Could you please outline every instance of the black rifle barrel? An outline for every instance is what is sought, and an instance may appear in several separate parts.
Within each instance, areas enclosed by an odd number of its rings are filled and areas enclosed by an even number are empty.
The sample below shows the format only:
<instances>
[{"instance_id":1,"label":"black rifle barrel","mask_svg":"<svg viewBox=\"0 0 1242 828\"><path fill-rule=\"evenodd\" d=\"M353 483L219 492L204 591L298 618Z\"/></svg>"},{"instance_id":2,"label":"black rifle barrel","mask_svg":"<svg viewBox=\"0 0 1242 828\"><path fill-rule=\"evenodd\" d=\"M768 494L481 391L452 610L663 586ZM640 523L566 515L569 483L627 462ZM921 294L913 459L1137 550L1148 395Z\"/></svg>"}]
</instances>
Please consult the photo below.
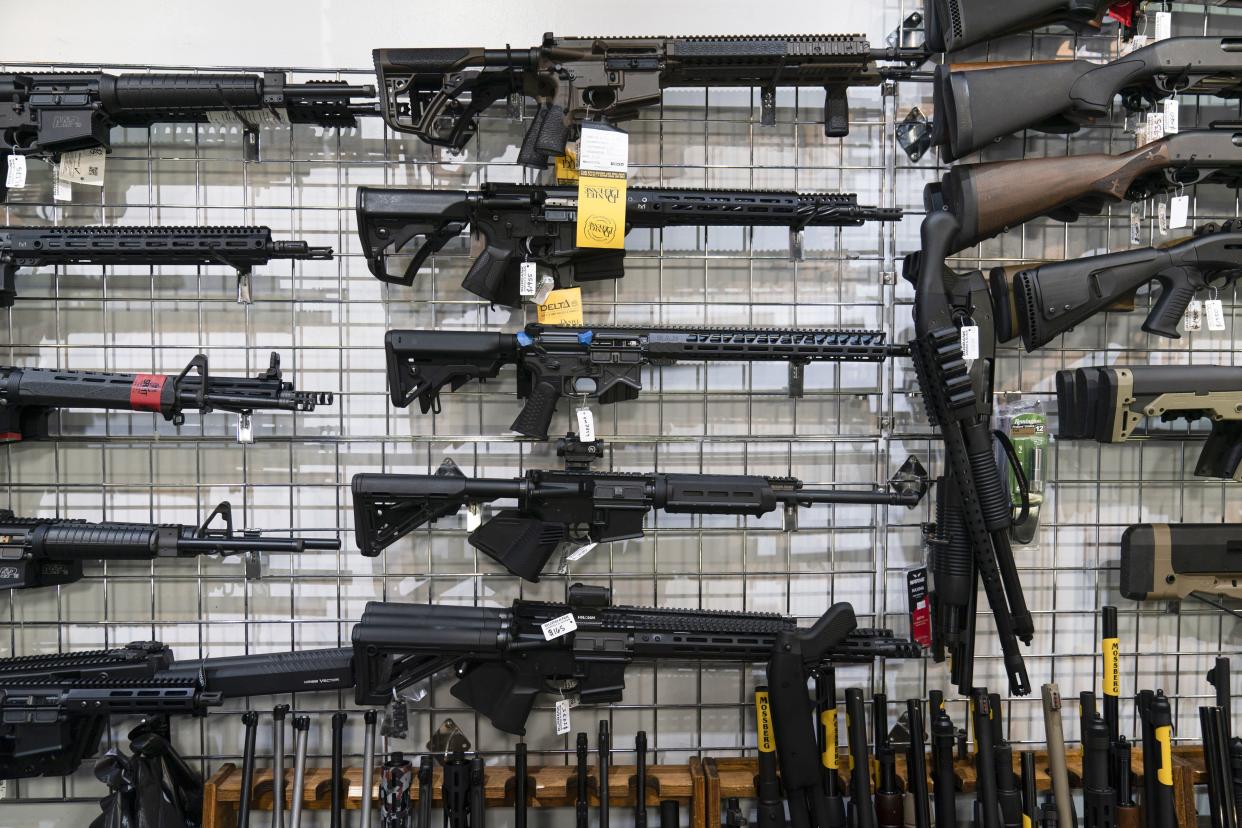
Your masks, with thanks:
<instances>
[{"instance_id":1,"label":"black rifle barrel","mask_svg":"<svg viewBox=\"0 0 1242 828\"><path fill-rule=\"evenodd\" d=\"M908 795L912 800L914 815L914 828L931 828L930 798L928 784L924 719L921 700L916 698L907 699L907 726L910 736L907 758L906 786Z\"/></svg>"},{"instance_id":2,"label":"black rifle barrel","mask_svg":"<svg viewBox=\"0 0 1242 828\"><path fill-rule=\"evenodd\" d=\"M526 828L529 791L527 744L519 741L515 748L515 755L514 812L514 828Z\"/></svg>"},{"instance_id":3,"label":"black rifle barrel","mask_svg":"<svg viewBox=\"0 0 1242 828\"><path fill-rule=\"evenodd\" d=\"M586 733L580 731L576 737L576 755L577 761L575 779L576 783L575 816L577 828L587 828L589 819L588 787L589 783L588 768L588 737Z\"/></svg>"},{"instance_id":4,"label":"black rifle barrel","mask_svg":"<svg viewBox=\"0 0 1242 828\"><path fill-rule=\"evenodd\" d=\"M851 757L849 814L851 815L850 824L853 828L877 828L877 816L870 783L870 760L867 738L866 718L862 690L857 688L847 688L845 694L849 747Z\"/></svg>"},{"instance_id":5,"label":"black rifle barrel","mask_svg":"<svg viewBox=\"0 0 1242 828\"><path fill-rule=\"evenodd\" d=\"M931 723L931 733L935 814L935 825L939 828L956 828L957 823L956 810L956 778L954 766L954 754L956 731L952 721L944 707L942 699L933 697L929 704Z\"/></svg>"},{"instance_id":6,"label":"black rifle barrel","mask_svg":"<svg viewBox=\"0 0 1242 828\"><path fill-rule=\"evenodd\" d=\"M977 688L971 692L971 701L976 752L974 761L977 781L976 798L974 804L975 825L979 828L1001 828L1002 824L999 806L992 733L990 699L986 689Z\"/></svg>"},{"instance_id":7,"label":"black rifle barrel","mask_svg":"<svg viewBox=\"0 0 1242 828\"><path fill-rule=\"evenodd\" d=\"M647 737L645 731L639 730L635 737L635 750L636 762L635 809L634 820L635 828L647 828Z\"/></svg>"}]
</instances>

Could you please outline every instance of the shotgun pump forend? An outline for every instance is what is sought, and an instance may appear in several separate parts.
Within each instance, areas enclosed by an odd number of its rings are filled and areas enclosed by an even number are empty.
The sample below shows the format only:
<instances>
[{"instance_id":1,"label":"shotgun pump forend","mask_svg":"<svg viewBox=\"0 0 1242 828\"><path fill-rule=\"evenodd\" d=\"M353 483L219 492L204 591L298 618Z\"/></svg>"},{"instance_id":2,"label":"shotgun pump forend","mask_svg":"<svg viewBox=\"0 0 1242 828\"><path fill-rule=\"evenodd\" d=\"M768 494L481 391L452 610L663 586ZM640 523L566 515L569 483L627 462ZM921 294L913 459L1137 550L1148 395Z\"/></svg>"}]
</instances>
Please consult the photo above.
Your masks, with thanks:
<instances>
[{"instance_id":1,"label":"shotgun pump forend","mask_svg":"<svg viewBox=\"0 0 1242 828\"><path fill-rule=\"evenodd\" d=\"M1058 371L1056 377L1059 435L1063 439L1086 439L1104 443L1125 442L1146 418L1157 417L1163 422L1204 418L1211 422L1211 429L1194 471L1195 476L1242 481L1242 367L1187 365L1145 366L1092 367Z\"/></svg>"},{"instance_id":2,"label":"shotgun pump forend","mask_svg":"<svg viewBox=\"0 0 1242 828\"><path fill-rule=\"evenodd\" d=\"M508 97L511 117L520 116L523 96L534 98L537 108L517 156L518 163L542 169L576 137L582 121L592 117L614 122L635 118L643 108L660 105L664 88L686 86L754 86L762 89L761 125L775 125L775 87L819 87L825 89L824 130L828 138L849 134L848 87L877 86L884 80L914 77L913 69L927 57L921 49L873 49L865 37L856 34L680 37L557 37L548 32L540 45L528 48L402 48L373 50L383 119L395 131L415 135L429 144L461 150L477 131L480 117L493 103ZM896 63L887 67L877 66L876 60Z\"/></svg>"},{"instance_id":3,"label":"shotgun pump forend","mask_svg":"<svg viewBox=\"0 0 1242 828\"><path fill-rule=\"evenodd\" d=\"M790 397L801 397L805 366L811 361L873 362L908 354L907 346L887 344L882 331L724 328L692 328L548 327L534 322L515 334L434 330L389 330L385 340L389 388L394 406L405 407L417 399L422 412L439 411L442 388L458 389L474 378L483 381L496 377L503 366L513 364L517 369L517 396L526 403L510 428L522 435L546 440L560 399L589 397L606 404L636 399L641 390L644 366L680 362L780 361L790 364Z\"/></svg>"},{"instance_id":4,"label":"shotgun pump forend","mask_svg":"<svg viewBox=\"0 0 1242 828\"><path fill-rule=\"evenodd\" d=\"M957 67L947 62L936 67L933 92L936 116L931 143L940 147L943 162L957 160L1001 138L1028 128L1055 133L1075 132L1080 126L1108 116L1114 99L1119 94L1127 111L1149 110L1159 101L1178 94L1213 93L1235 98L1242 89L1242 42L1230 37L1179 37L1163 39L1104 64L1081 60L1059 60L999 65L973 64ZM1011 105L1015 88L1023 91L1021 105Z\"/></svg>"},{"instance_id":5,"label":"shotgun pump forend","mask_svg":"<svg viewBox=\"0 0 1242 828\"><path fill-rule=\"evenodd\" d=\"M128 374L0 366L0 442L47 438L50 415L56 409L106 409L156 412L178 427L185 422L184 410L195 410L205 413L218 409L246 416L257 410L308 412L333 402L333 393L298 391L283 378L278 354L272 351L268 368L253 378L221 377L210 375L207 355L197 354L178 375Z\"/></svg>"},{"instance_id":6,"label":"shotgun pump forend","mask_svg":"<svg viewBox=\"0 0 1242 828\"><path fill-rule=\"evenodd\" d=\"M1116 0L1025 0L1013 3L998 3L993 0L924 0L924 21L927 50L934 52L952 52L996 38L1057 24L1079 29L1098 25L1099 19Z\"/></svg>"},{"instance_id":7,"label":"shotgun pump forend","mask_svg":"<svg viewBox=\"0 0 1242 828\"><path fill-rule=\"evenodd\" d=\"M244 74L191 74L139 73L116 75L85 72L0 73L0 201L5 197L4 183L9 155L56 159L67 151L101 148L110 151L111 127L144 127L159 123L240 123L245 133L243 144L246 160L258 160L258 129L261 123L315 124L326 127L348 127L356 125L356 116L378 114L374 87L350 85L340 81L316 81L300 84L289 84L284 73Z\"/></svg>"},{"instance_id":8,"label":"shotgun pump forend","mask_svg":"<svg viewBox=\"0 0 1242 828\"><path fill-rule=\"evenodd\" d=\"M857 629L852 606L836 603L809 629L800 629L795 619L770 613L613 606L608 588L575 584L569 587L567 603L518 600L509 608L369 602L352 634L357 670L357 703L378 705L390 700L395 690L450 669L458 677L450 692L506 733L523 734L528 715L540 693L575 693L582 704L608 704L622 701L626 665L633 661L660 661L672 665L693 661L750 664L768 662L782 636L794 633L832 642L830 648L806 647L816 666L833 662L864 663L875 657L916 658L921 648L887 630ZM548 640L544 632L545 623L572 614L577 630Z\"/></svg>"},{"instance_id":9,"label":"shotgun pump forend","mask_svg":"<svg viewBox=\"0 0 1242 828\"><path fill-rule=\"evenodd\" d=\"M231 503L223 501L199 527L174 524L91 523L84 520L53 518L16 518L10 510L0 509L0 589L19 589L72 583L83 577L83 561L153 560L159 558L185 558L214 554L223 556L241 554L246 556L248 574L257 577L260 553L294 553L313 550L336 550L340 548L340 540L293 537L265 537L255 530L234 531Z\"/></svg>"},{"instance_id":10,"label":"shotgun pump forend","mask_svg":"<svg viewBox=\"0 0 1242 828\"><path fill-rule=\"evenodd\" d=\"M11 306L16 296L15 280L18 269L73 265L228 266L238 271L240 300L248 300L247 280L253 267L277 259L330 260L334 254L331 247L313 247L302 241L276 241L267 227L216 226L180 227L146 226L77 226L36 227L2 226L0 233L0 308Z\"/></svg>"},{"instance_id":11,"label":"shotgun pump forend","mask_svg":"<svg viewBox=\"0 0 1242 828\"><path fill-rule=\"evenodd\" d=\"M1240 599L1242 593L1242 524L1137 524L1129 526L1122 535L1120 558L1120 593L1131 600L1173 601L1202 596L1212 599Z\"/></svg>"},{"instance_id":12,"label":"shotgun pump forend","mask_svg":"<svg viewBox=\"0 0 1242 828\"><path fill-rule=\"evenodd\" d=\"M364 254L373 275L386 283L410 286L428 258L469 228L476 247L474 259L461 286L468 291L493 303L515 306L521 304L520 269L524 261L546 265L561 284L622 278L625 250L576 248L577 187L490 183L476 191L362 187L357 190L357 226ZM859 226L868 221L898 221L903 215L900 209L858 205L855 194L801 193L790 191L679 189L641 187L626 189L626 229L680 226L782 226L797 230L810 226Z\"/></svg>"},{"instance_id":13,"label":"shotgun pump forend","mask_svg":"<svg viewBox=\"0 0 1242 828\"><path fill-rule=\"evenodd\" d=\"M375 556L403 536L439 519L455 516L464 505L477 510L480 505L502 500L516 500L516 508L503 508L470 533L468 542L513 574L537 582L546 563L557 549L643 537L645 515L656 509L672 514L719 514L761 516L783 508L787 527L796 524L796 509L819 503L917 505L928 483L921 464L911 456L890 485L893 491L863 491L840 489L806 489L797 478L726 475L533 470L517 478L469 478L448 458L433 475L357 474L352 481L356 542L364 555Z\"/></svg>"},{"instance_id":14,"label":"shotgun pump forend","mask_svg":"<svg viewBox=\"0 0 1242 828\"><path fill-rule=\"evenodd\" d=\"M1038 217L1044 216L1071 223L1083 215L1097 215L1110 205L1125 200L1142 200L1154 194L1202 182L1219 182L1236 188L1242 175L1242 123L1222 122L1212 128L1181 131L1120 155L1092 154L953 165L940 181L925 185L924 202L929 212L949 211L960 225L946 252L951 255Z\"/></svg>"},{"instance_id":15,"label":"shotgun pump forend","mask_svg":"<svg viewBox=\"0 0 1242 828\"><path fill-rule=\"evenodd\" d=\"M1220 224L1210 223L1198 228L1191 237L1160 247L1149 247L1059 262L992 268L990 282L997 321L997 338L1005 342L1019 336L1030 353L1103 310L1133 309L1136 291L1154 280L1160 287L1159 297L1141 328L1150 334L1179 339L1177 328L1191 299L1209 287L1219 288L1242 275L1242 221L1232 219Z\"/></svg>"}]
</instances>

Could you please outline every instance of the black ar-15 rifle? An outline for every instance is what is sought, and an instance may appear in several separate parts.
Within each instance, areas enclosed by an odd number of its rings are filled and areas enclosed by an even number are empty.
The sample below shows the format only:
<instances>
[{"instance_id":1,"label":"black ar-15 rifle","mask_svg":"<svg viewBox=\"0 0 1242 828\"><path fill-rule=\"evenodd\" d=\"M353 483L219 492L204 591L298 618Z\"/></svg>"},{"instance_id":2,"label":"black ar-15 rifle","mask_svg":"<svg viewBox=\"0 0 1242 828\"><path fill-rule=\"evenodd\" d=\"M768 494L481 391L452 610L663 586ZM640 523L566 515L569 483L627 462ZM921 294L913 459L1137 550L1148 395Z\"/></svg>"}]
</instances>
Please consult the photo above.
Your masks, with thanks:
<instances>
[{"instance_id":1,"label":"black ar-15 rifle","mask_svg":"<svg viewBox=\"0 0 1242 828\"><path fill-rule=\"evenodd\" d=\"M507 732L520 733L537 696L555 686L563 693L577 692L582 703L603 704L622 699L625 666L632 661L754 663L766 662L790 636L810 642L803 652L818 664L867 662L876 657L917 658L920 647L881 629L857 629L851 606L837 603L810 629L799 629L796 620L776 614L614 606L607 588L572 585L566 603L515 601L511 609L370 602L353 631L353 647L179 661L159 642L140 642L108 650L0 659L0 779L69 774L97 750L110 715L200 714L227 698L354 688L358 705L385 705L409 685L450 669L459 677L451 692ZM544 625L557 620L563 634L548 638ZM577 629L565 630L566 615L572 615Z\"/></svg>"},{"instance_id":2,"label":"black ar-15 rifle","mask_svg":"<svg viewBox=\"0 0 1242 828\"><path fill-rule=\"evenodd\" d=\"M242 554L246 556L248 577L257 577L260 553L295 553L307 550L336 550L340 548L340 540L291 537L264 537L256 530L234 533L231 503L221 502L199 527L172 524L92 523L83 520L52 518L16 518L11 510L0 509L0 589L16 589L72 583L83 576L83 561L152 560L165 557L184 558L213 554L220 555ZM218 517L223 526L211 526Z\"/></svg>"},{"instance_id":3,"label":"black ar-15 rifle","mask_svg":"<svg viewBox=\"0 0 1242 828\"><path fill-rule=\"evenodd\" d=\"M549 327L532 323L516 334L433 330L389 330L385 340L390 395L394 405L405 408L417 398L422 412L439 411L439 397L444 386L456 390L472 379L486 380L497 376L504 365L514 364L518 373L517 396L527 402L510 428L525 436L545 439L561 397L592 397L605 404L636 399L642 388L642 370L646 365L678 362L777 361L790 363L790 397L802 397L804 369L809 361L872 362L909 354L907 346L887 344L882 331L692 328Z\"/></svg>"},{"instance_id":4,"label":"black ar-15 rifle","mask_svg":"<svg viewBox=\"0 0 1242 828\"><path fill-rule=\"evenodd\" d=\"M921 49L873 49L864 36L853 34L770 36L645 37L556 37L548 32L539 46L528 48L412 48L378 49L373 51L384 121L394 130L415 135L430 144L461 150L477 130L479 114L505 96L520 111L522 95L534 98L538 107L518 154L518 163L544 168L552 157L561 155L584 119L597 117L613 122L634 118L642 108L659 105L663 88L688 86L761 87L761 124L775 125L775 87L820 87L825 89L824 126L828 138L849 134L848 87L876 86L884 81L919 77L912 69L927 57ZM875 61L897 62L899 66L879 67Z\"/></svg>"},{"instance_id":5,"label":"black ar-15 rifle","mask_svg":"<svg viewBox=\"0 0 1242 828\"><path fill-rule=\"evenodd\" d=\"M84 72L0 73L0 202L7 196L4 185L9 155L58 159L63 152L100 148L110 151L111 127L143 127L158 123L240 123L245 131L243 146L246 160L258 159L258 127L263 122L314 124L327 127L354 127L358 115L377 115L376 101L354 102L356 98L375 98L374 86L356 86L337 81L314 81L302 84L289 84L284 73L244 74L113 74Z\"/></svg>"},{"instance_id":6,"label":"black ar-15 rifle","mask_svg":"<svg viewBox=\"0 0 1242 828\"><path fill-rule=\"evenodd\" d=\"M330 260L334 254L331 247L313 247L302 241L273 241L270 228L233 226L207 227L113 226L53 227L0 226L0 308L11 306L16 296L15 280L18 269L73 265L225 266L234 268L238 275L238 302L250 302L250 277L253 267L279 259L302 260Z\"/></svg>"},{"instance_id":7,"label":"black ar-15 rifle","mask_svg":"<svg viewBox=\"0 0 1242 828\"><path fill-rule=\"evenodd\" d=\"M993 68L986 64L940 64L936 70L934 92L936 119L931 143L940 146L943 161L957 160L1003 137L1028 128L1057 133L1071 132L1109 114L1114 97L1120 95L1127 111L1149 110L1156 102L1174 95L1214 92L1227 97L1237 97L1242 83L1242 52L1232 38L1206 37L1166 38L1102 65L1085 60L1047 61L999 65ZM1013 90L1022 90L1021 105L1012 105Z\"/></svg>"},{"instance_id":8,"label":"black ar-15 rifle","mask_svg":"<svg viewBox=\"0 0 1242 828\"><path fill-rule=\"evenodd\" d=\"M991 301L982 272L957 274L943 266L951 242L959 228L952 214L936 211L922 222L922 253L911 260L906 276L915 283L914 323L916 336L909 346L929 419L938 428L946 448L946 472L937 485L936 526L928 542L935 588L933 598L938 652L950 651L954 681L964 695L974 689L972 670L975 609L980 581L995 619L1011 694L1029 694L1030 686L1017 639L1030 643L1034 631L1032 618L1026 607L1008 533L1013 518L1007 490L997 466L990 423L995 338ZM968 361L962 352L963 329L973 327L979 351Z\"/></svg>"},{"instance_id":9,"label":"black ar-15 rifle","mask_svg":"<svg viewBox=\"0 0 1242 828\"><path fill-rule=\"evenodd\" d=\"M469 543L519 577L536 582L550 556L561 546L641 538L646 513L658 509L673 514L720 514L761 516L782 507L788 528L796 524L796 509L819 503L917 505L927 486L922 466L912 456L893 479L891 492L832 489L806 489L798 479L729 475L599 472L580 469L528 471L524 476L510 479L469 478L448 458L433 475L356 474L352 482L356 543L364 555L374 556L405 535L436 520L455 515L462 507L515 499L518 506L500 511L469 534Z\"/></svg>"},{"instance_id":10,"label":"black ar-15 rifle","mask_svg":"<svg viewBox=\"0 0 1242 828\"><path fill-rule=\"evenodd\" d=\"M47 438L50 413L59 408L90 409L112 409L156 412L175 425L183 424L185 410L211 411L220 410L239 413L239 438L248 439L251 413L256 410L313 411L317 405L331 404L334 396L329 392L300 392L282 378L278 353L272 352L268 369L253 378L217 377L209 374L207 356L198 353L178 375L126 374L13 367L0 367L0 442Z\"/></svg>"},{"instance_id":11,"label":"black ar-15 rifle","mask_svg":"<svg viewBox=\"0 0 1242 828\"><path fill-rule=\"evenodd\" d=\"M523 734L527 718L538 696L557 687L564 693L575 692L582 704L607 704L622 701L626 665L634 661L767 663L782 635L801 633L795 620L779 614L613 606L608 588L575 584L569 588L568 603L516 600L511 609L399 604L388 602L369 602L352 634L356 657L358 698L386 702L396 688L452 668L458 678L451 691L454 696L488 718L495 727L508 733ZM869 662L873 657L917 658L921 649L887 630L857 629L851 605L835 604L811 629L835 629L830 645L816 655L816 662ZM544 629L571 614L573 631L549 638ZM810 717L790 724L811 734ZM391 685L391 677L399 678L400 686Z\"/></svg>"},{"instance_id":12,"label":"black ar-15 rifle","mask_svg":"<svg viewBox=\"0 0 1242 828\"><path fill-rule=\"evenodd\" d=\"M363 250L372 273L381 281L410 287L427 258L468 228L482 247L462 283L464 289L494 303L517 307L521 301L520 269L523 262L539 262L551 268L558 281L593 281L623 277L625 250L576 247L577 188L489 182L477 191L359 187L357 193L357 226ZM785 226L797 231L808 226L858 226L867 221L898 221L903 215L900 209L859 206L855 194L799 193L790 191L677 189L639 187L626 189L626 229L683 226ZM401 272L390 272L389 259L405 260L410 257Z\"/></svg>"}]
</instances>

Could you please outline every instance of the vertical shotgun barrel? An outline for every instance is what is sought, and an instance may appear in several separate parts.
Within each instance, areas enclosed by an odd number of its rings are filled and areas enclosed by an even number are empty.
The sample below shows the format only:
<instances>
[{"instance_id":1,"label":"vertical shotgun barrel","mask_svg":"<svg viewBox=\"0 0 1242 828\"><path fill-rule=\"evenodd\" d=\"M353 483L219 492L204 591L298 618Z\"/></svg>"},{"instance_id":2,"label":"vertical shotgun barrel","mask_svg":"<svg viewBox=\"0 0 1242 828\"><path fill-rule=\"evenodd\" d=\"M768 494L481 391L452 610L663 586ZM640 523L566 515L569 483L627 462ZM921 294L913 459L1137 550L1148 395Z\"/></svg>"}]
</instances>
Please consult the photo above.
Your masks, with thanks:
<instances>
[{"instance_id":1,"label":"vertical shotgun barrel","mask_svg":"<svg viewBox=\"0 0 1242 828\"><path fill-rule=\"evenodd\" d=\"M907 719L910 741L907 758L907 792L912 801L914 811L913 820L914 828L930 828L931 822L926 757L925 731L921 699L907 699Z\"/></svg>"},{"instance_id":2,"label":"vertical shotgun barrel","mask_svg":"<svg viewBox=\"0 0 1242 828\"><path fill-rule=\"evenodd\" d=\"M934 693L930 705L935 815L936 828L956 828L956 779L954 767L954 754L956 730L941 700L937 700L938 693Z\"/></svg>"},{"instance_id":3,"label":"vertical shotgun barrel","mask_svg":"<svg viewBox=\"0 0 1242 828\"><path fill-rule=\"evenodd\" d=\"M862 691L856 687L845 690L847 728L850 756L850 797L849 810L851 828L877 828L876 812L872 796L869 773L870 761L867 740L867 731Z\"/></svg>"}]
</instances>

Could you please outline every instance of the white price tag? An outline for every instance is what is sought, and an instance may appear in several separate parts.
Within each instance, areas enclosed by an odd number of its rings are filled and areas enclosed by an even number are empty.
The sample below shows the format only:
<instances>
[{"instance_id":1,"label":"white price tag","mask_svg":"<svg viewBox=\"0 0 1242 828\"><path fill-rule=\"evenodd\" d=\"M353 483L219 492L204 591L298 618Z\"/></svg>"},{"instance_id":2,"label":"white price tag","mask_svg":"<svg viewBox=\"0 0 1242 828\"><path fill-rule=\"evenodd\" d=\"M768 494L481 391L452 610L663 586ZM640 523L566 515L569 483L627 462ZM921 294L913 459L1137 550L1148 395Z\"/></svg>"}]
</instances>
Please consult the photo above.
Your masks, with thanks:
<instances>
[{"instance_id":1,"label":"white price tag","mask_svg":"<svg viewBox=\"0 0 1242 828\"><path fill-rule=\"evenodd\" d=\"M968 360L973 360L979 358L979 330L978 326L973 324L964 326L960 329L961 337L961 349L963 353L963 357Z\"/></svg>"},{"instance_id":2,"label":"white price tag","mask_svg":"<svg viewBox=\"0 0 1242 828\"><path fill-rule=\"evenodd\" d=\"M1180 115L1179 114L1179 102L1173 98L1162 101L1163 122L1164 132L1167 135L1176 134L1179 130Z\"/></svg>"},{"instance_id":3,"label":"white price tag","mask_svg":"<svg viewBox=\"0 0 1242 828\"><path fill-rule=\"evenodd\" d=\"M532 302L537 305L543 305L546 301L549 295L555 288L555 279L549 275L545 275L539 279L538 286L533 295Z\"/></svg>"},{"instance_id":4,"label":"white price tag","mask_svg":"<svg viewBox=\"0 0 1242 828\"><path fill-rule=\"evenodd\" d=\"M1158 229L1161 234L1167 234L1169 229L1169 221L1168 208L1164 201L1160 201L1157 205L1157 223Z\"/></svg>"},{"instance_id":5,"label":"white price tag","mask_svg":"<svg viewBox=\"0 0 1242 828\"><path fill-rule=\"evenodd\" d=\"M1187 305L1183 321L1183 326L1186 331L1191 332L1201 330L1203 321L1203 307L1201 301L1197 299L1192 299Z\"/></svg>"},{"instance_id":6,"label":"white price tag","mask_svg":"<svg viewBox=\"0 0 1242 828\"><path fill-rule=\"evenodd\" d=\"M1153 112L1148 115L1144 137L1145 144L1157 141L1165 136L1164 121L1163 113Z\"/></svg>"},{"instance_id":7,"label":"white price tag","mask_svg":"<svg viewBox=\"0 0 1242 828\"><path fill-rule=\"evenodd\" d=\"M588 542L579 547L568 554L565 559L568 562L576 561L584 557L598 545L596 542Z\"/></svg>"},{"instance_id":8,"label":"white price tag","mask_svg":"<svg viewBox=\"0 0 1242 828\"><path fill-rule=\"evenodd\" d=\"M1130 206L1130 241L1132 245L1139 245L1142 241L1141 233L1142 227L1143 204L1140 202L1132 202Z\"/></svg>"},{"instance_id":9,"label":"white price tag","mask_svg":"<svg viewBox=\"0 0 1242 828\"><path fill-rule=\"evenodd\" d=\"M54 201L61 202L67 202L72 200L72 183L56 178L53 187L53 195Z\"/></svg>"},{"instance_id":10,"label":"white price tag","mask_svg":"<svg viewBox=\"0 0 1242 828\"><path fill-rule=\"evenodd\" d=\"M522 297L531 297L535 296L537 288L537 267L534 262L526 261L520 262L520 281L519 292Z\"/></svg>"},{"instance_id":11,"label":"white price tag","mask_svg":"<svg viewBox=\"0 0 1242 828\"><path fill-rule=\"evenodd\" d=\"M1226 326L1223 309L1223 302L1219 299L1209 299L1204 302L1204 307L1207 323L1207 327L1209 331L1224 331Z\"/></svg>"},{"instance_id":12,"label":"white price tag","mask_svg":"<svg viewBox=\"0 0 1242 828\"><path fill-rule=\"evenodd\" d=\"M105 150L101 147L89 149L62 153L58 166L58 177L60 181L81 184L91 186L103 186L106 155Z\"/></svg>"},{"instance_id":13,"label":"white price tag","mask_svg":"<svg viewBox=\"0 0 1242 828\"><path fill-rule=\"evenodd\" d=\"M570 714L571 705L569 700L563 698L556 701L554 713L556 733L558 736L567 734L571 731Z\"/></svg>"},{"instance_id":14,"label":"white price tag","mask_svg":"<svg viewBox=\"0 0 1242 828\"><path fill-rule=\"evenodd\" d=\"M7 168L5 180L5 187L9 189L20 189L25 187L27 174L27 158L23 155L11 155L7 157Z\"/></svg>"},{"instance_id":15,"label":"white price tag","mask_svg":"<svg viewBox=\"0 0 1242 828\"><path fill-rule=\"evenodd\" d=\"M1171 30L1172 16L1171 12L1160 11L1155 13L1154 18L1154 25L1153 42L1171 38Z\"/></svg>"},{"instance_id":16,"label":"white price tag","mask_svg":"<svg viewBox=\"0 0 1242 828\"><path fill-rule=\"evenodd\" d=\"M587 443L592 442L596 439L594 422L592 412L589 407L583 406L576 409L576 416L579 440Z\"/></svg>"},{"instance_id":17,"label":"white price tag","mask_svg":"<svg viewBox=\"0 0 1242 828\"><path fill-rule=\"evenodd\" d=\"M576 630L577 626L576 621L572 613L567 613L542 624L541 628L546 640L550 641L565 635Z\"/></svg>"},{"instance_id":18,"label":"white price tag","mask_svg":"<svg viewBox=\"0 0 1242 828\"><path fill-rule=\"evenodd\" d=\"M1170 205L1169 226L1174 229L1186 227L1188 223L1189 196L1183 195L1171 198Z\"/></svg>"},{"instance_id":19,"label":"white price tag","mask_svg":"<svg viewBox=\"0 0 1242 828\"><path fill-rule=\"evenodd\" d=\"M467 504L465 520L467 531L472 532L480 527L482 520L482 512L481 505L476 502L471 502Z\"/></svg>"},{"instance_id":20,"label":"white price tag","mask_svg":"<svg viewBox=\"0 0 1242 828\"><path fill-rule=\"evenodd\" d=\"M599 124L583 123L579 144L578 167L579 171L588 171L626 174L628 170L628 133Z\"/></svg>"},{"instance_id":21,"label":"white price tag","mask_svg":"<svg viewBox=\"0 0 1242 828\"><path fill-rule=\"evenodd\" d=\"M1124 56L1137 49L1145 47L1148 42L1147 35L1137 34L1124 44L1121 51L1121 56Z\"/></svg>"}]
</instances>

